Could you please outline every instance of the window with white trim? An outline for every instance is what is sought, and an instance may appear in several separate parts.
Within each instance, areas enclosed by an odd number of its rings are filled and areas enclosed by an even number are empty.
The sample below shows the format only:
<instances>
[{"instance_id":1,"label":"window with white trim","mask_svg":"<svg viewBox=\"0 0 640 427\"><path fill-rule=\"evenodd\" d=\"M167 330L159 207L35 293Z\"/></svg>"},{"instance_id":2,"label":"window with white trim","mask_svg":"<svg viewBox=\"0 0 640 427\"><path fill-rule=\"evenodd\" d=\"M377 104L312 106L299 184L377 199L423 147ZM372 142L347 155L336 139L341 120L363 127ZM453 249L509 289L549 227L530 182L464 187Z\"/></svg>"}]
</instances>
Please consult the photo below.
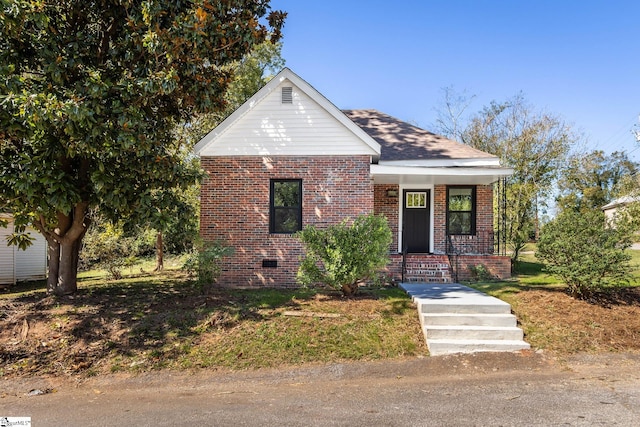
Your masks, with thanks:
<instances>
[{"instance_id":1,"label":"window with white trim","mask_svg":"<svg viewBox=\"0 0 640 427\"><path fill-rule=\"evenodd\" d=\"M405 198L406 204L406 208L426 208L427 200L427 192L407 192Z\"/></svg>"}]
</instances>

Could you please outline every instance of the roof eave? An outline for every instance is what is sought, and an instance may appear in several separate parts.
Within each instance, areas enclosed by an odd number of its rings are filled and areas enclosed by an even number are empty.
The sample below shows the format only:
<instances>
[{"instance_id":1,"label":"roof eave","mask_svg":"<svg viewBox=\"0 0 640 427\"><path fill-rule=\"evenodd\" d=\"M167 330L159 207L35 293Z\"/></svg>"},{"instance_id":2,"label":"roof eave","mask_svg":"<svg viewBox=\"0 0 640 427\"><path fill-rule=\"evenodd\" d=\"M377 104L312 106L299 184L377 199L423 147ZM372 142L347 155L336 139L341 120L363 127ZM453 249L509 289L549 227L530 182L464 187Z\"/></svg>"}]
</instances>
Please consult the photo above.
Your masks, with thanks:
<instances>
[{"instance_id":1,"label":"roof eave","mask_svg":"<svg viewBox=\"0 0 640 427\"><path fill-rule=\"evenodd\" d=\"M427 159L416 159L394 160L385 160L381 159L379 163L380 165L401 167L481 167L501 167L499 157L491 156L489 157L467 158L449 158Z\"/></svg>"},{"instance_id":2,"label":"roof eave","mask_svg":"<svg viewBox=\"0 0 640 427\"><path fill-rule=\"evenodd\" d=\"M446 184L478 184L487 185L497 181L502 178L510 176L515 172L512 168L496 167L416 167L379 165L371 165L370 171L375 183L400 184L411 183Z\"/></svg>"}]
</instances>

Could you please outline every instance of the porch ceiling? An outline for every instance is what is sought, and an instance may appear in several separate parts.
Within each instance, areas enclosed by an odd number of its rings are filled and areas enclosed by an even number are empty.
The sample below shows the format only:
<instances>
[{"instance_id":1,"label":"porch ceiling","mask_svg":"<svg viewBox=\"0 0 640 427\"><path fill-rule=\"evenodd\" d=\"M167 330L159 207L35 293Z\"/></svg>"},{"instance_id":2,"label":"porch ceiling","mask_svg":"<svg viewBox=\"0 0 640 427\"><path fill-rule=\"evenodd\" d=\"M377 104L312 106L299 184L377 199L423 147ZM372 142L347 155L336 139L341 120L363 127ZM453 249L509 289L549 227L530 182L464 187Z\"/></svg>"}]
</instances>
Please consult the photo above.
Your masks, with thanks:
<instances>
[{"instance_id":1,"label":"porch ceiling","mask_svg":"<svg viewBox=\"0 0 640 427\"><path fill-rule=\"evenodd\" d=\"M370 170L375 184L430 184L437 185L441 184L452 185L465 185L470 184L483 185L487 185L497 181L503 177L513 175L513 169L509 168L495 167L405 167L372 164Z\"/></svg>"}]
</instances>

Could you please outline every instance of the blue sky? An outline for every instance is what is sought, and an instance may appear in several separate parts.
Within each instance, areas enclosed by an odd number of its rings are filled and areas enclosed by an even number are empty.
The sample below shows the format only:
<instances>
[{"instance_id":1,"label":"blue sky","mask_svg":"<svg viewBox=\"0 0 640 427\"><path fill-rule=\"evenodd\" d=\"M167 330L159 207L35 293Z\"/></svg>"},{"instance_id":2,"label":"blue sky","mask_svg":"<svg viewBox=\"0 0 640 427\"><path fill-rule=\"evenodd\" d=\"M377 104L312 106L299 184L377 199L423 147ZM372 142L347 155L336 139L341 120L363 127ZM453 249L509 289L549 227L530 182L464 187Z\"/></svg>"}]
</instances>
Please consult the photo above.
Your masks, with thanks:
<instances>
[{"instance_id":1,"label":"blue sky","mask_svg":"<svg viewBox=\"0 0 640 427\"><path fill-rule=\"evenodd\" d=\"M640 161L640 147L631 134L640 113L640 2L627 0L594 1L554 0L525 1L511 0L428 0L366 1L344 0L271 0L271 6L288 12L283 41L283 56L288 66L340 108L373 108L429 129L436 118L434 109L442 100L442 88L451 86L459 92L466 91L477 96L468 111L476 112L493 100L503 101L521 92L535 108L561 116L582 134L586 150L601 149L607 152L626 150L634 160Z\"/></svg>"}]
</instances>

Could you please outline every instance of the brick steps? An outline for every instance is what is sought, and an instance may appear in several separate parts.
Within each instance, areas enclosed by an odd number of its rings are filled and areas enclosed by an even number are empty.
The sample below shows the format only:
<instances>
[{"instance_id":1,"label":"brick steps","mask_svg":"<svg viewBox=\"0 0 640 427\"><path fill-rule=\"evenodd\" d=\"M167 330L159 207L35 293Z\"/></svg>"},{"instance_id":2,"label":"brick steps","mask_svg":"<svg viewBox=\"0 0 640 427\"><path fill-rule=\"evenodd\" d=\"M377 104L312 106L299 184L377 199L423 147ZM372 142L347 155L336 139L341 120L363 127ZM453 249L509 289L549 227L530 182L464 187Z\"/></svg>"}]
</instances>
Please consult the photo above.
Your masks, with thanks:
<instances>
[{"instance_id":1,"label":"brick steps","mask_svg":"<svg viewBox=\"0 0 640 427\"><path fill-rule=\"evenodd\" d=\"M447 256L441 255L407 255L405 264L404 281L408 283L452 283L452 270Z\"/></svg>"}]
</instances>

